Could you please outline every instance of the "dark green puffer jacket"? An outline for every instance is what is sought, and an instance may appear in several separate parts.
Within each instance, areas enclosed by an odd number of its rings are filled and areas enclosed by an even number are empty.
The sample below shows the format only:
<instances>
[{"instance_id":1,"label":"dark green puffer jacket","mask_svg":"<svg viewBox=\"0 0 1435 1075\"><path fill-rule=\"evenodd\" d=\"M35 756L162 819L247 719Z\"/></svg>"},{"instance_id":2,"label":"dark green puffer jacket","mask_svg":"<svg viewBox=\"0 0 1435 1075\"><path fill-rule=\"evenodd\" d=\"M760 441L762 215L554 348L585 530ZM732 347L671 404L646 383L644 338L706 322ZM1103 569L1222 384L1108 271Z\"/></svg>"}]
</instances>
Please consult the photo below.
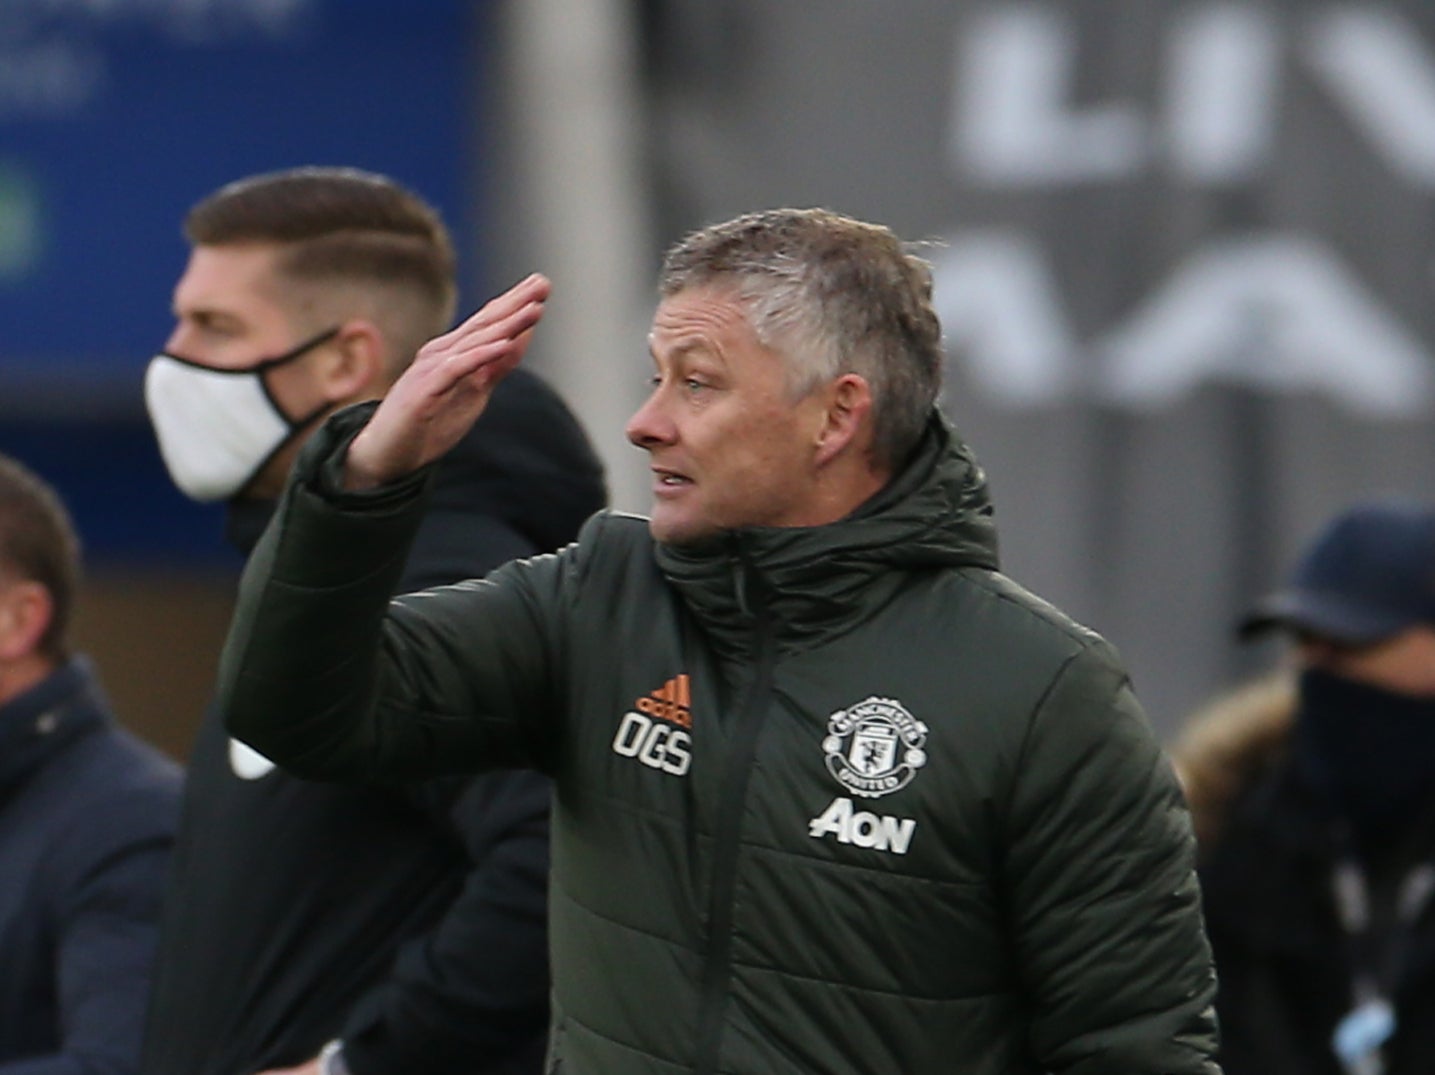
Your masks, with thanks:
<instances>
[{"instance_id":1,"label":"dark green puffer jacket","mask_svg":"<svg viewBox=\"0 0 1435 1075\"><path fill-rule=\"evenodd\" d=\"M386 602L420 508L422 477L367 497L335 493L338 459L366 411L344 411L310 442L278 516L249 565L221 674L231 731L302 774L331 779L385 779L498 766L535 765L555 778L551 936L556 996L552 1070L567 1075L658 1073L946 1075L1214 1073L1213 979L1194 877L1188 819L1176 784L1110 646L996 572L995 538L980 470L940 418L909 469L853 517L825 527L735 532L701 550L654 546L641 519L602 513L564 553L510 564L486 579Z\"/></svg>"}]
</instances>

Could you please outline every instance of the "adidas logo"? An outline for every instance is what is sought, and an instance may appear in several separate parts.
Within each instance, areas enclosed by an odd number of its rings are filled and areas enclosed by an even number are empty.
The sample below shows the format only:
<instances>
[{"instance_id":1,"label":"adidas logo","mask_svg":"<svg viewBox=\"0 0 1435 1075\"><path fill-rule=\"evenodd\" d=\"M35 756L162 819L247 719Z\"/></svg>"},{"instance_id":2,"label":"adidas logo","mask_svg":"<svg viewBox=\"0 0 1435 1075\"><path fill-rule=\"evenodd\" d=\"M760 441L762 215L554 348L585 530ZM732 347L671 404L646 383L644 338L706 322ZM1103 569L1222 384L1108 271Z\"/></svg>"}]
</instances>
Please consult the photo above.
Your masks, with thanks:
<instances>
[{"instance_id":1,"label":"adidas logo","mask_svg":"<svg viewBox=\"0 0 1435 1075\"><path fill-rule=\"evenodd\" d=\"M612 743L612 751L621 756L635 759L650 768L676 776L685 776L690 767L692 739L688 730L692 725L690 702L690 679L686 673L670 679L660 688L638 698L632 710L623 715Z\"/></svg>"},{"instance_id":2,"label":"adidas logo","mask_svg":"<svg viewBox=\"0 0 1435 1075\"><path fill-rule=\"evenodd\" d=\"M670 679L661 687L638 699L634 706L638 711L653 717L672 722L684 728L691 728L692 723L689 674L684 673Z\"/></svg>"}]
</instances>

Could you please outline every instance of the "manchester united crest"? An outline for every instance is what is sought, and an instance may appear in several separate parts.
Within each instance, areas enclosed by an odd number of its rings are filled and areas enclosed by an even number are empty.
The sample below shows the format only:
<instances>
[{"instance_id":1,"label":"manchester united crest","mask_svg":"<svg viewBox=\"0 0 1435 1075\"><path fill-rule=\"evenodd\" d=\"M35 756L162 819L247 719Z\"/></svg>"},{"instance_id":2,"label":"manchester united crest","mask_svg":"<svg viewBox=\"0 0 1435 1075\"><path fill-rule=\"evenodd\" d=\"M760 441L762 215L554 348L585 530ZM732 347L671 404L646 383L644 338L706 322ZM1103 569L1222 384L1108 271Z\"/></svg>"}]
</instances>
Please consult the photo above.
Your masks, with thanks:
<instances>
[{"instance_id":1,"label":"manchester united crest","mask_svg":"<svg viewBox=\"0 0 1435 1075\"><path fill-rule=\"evenodd\" d=\"M915 718L896 700L869 696L865 701L830 715L827 735L823 742L827 767L834 777L853 794L869 798L878 798L905 787L927 760L924 747L928 730L926 725Z\"/></svg>"}]
</instances>

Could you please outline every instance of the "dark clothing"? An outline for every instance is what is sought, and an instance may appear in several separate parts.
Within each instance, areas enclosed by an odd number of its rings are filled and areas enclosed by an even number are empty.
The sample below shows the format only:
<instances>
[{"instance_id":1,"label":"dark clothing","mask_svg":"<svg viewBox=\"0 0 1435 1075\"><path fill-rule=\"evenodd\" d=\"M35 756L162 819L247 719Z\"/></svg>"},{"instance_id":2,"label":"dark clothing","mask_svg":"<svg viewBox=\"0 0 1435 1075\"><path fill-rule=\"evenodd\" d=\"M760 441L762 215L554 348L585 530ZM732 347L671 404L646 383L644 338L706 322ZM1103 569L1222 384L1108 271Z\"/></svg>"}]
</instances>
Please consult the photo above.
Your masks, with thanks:
<instances>
[{"instance_id":1,"label":"dark clothing","mask_svg":"<svg viewBox=\"0 0 1435 1075\"><path fill-rule=\"evenodd\" d=\"M178 814L180 768L118 726L87 662L75 658L30 690L0 708L0 1072L4 1075L122 1075L136 1071L163 883Z\"/></svg>"},{"instance_id":2,"label":"dark clothing","mask_svg":"<svg viewBox=\"0 0 1435 1075\"><path fill-rule=\"evenodd\" d=\"M855 515L825 527L737 530L696 549L655 546L642 519L599 514L563 553L505 566L485 581L387 605L385 571L422 510L419 478L364 496L340 494L332 480L342 446L364 414L339 415L309 445L274 527L250 561L221 671L221 699L233 727L308 773L346 779L529 763L556 779L551 922L555 988L554 1069L570 1075L953 1073L1215 1073L1211 965L1201 926L1188 819L1176 784L1110 646L999 574L984 480L954 433L937 417L910 468ZM377 662L372 676L336 675L359 656ZM323 638L296 660L298 638Z\"/></svg>"},{"instance_id":3,"label":"dark clothing","mask_svg":"<svg viewBox=\"0 0 1435 1075\"><path fill-rule=\"evenodd\" d=\"M1435 799L1408 814L1381 847L1360 848L1337 818L1332 799L1300 767L1288 733L1274 748L1262 742L1259 766L1236 756L1228 764L1253 772L1232 800L1206 826L1212 835L1203 843L1200 868L1209 933L1220 978L1218 1012L1222 1029L1222 1062L1227 1075L1343 1075L1332 1042L1337 1027L1356 1004L1354 980L1363 971L1393 1000L1397 1025L1383 1053L1386 1075L1426 1075L1435 1069L1435 922L1428 890L1419 898L1420 877L1435 884L1430 869L1435 860ZM1343 861L1360 873L1368 898L1370 930L1349 929L1337 893L1336 875ZM1222 712L1230 743L1240 732L1239 713ZM1265 713L1252 711L1247 724L1270 723ZM1398 909L1402 887L1411 901L1405 914Z\"/></svg>"},{"instance_id":4,"label":"dark clothing","mask_svg":"<svg viewBox=\"0 0 1435 1075\"><path fill-rule=\"evenodd\" d=\"M198 734L165 922L144 1062L145 1075L241 1075L309 1060L329 1038L342 1037L346 1062L359 1075L539 1071L547 1016L546 899L549 785L535 773L513 772L407 786L340 787L295 779L230 741L212 710ZM387 584L404 591L481 574L501 562L563 544L606 499L601 468L580 428L554 392L529 375L501 386L486 422L444 459L414 550ZM231 532L241 540L260 531L252 509L231 518Z\"/></svg>"}]
</instances>

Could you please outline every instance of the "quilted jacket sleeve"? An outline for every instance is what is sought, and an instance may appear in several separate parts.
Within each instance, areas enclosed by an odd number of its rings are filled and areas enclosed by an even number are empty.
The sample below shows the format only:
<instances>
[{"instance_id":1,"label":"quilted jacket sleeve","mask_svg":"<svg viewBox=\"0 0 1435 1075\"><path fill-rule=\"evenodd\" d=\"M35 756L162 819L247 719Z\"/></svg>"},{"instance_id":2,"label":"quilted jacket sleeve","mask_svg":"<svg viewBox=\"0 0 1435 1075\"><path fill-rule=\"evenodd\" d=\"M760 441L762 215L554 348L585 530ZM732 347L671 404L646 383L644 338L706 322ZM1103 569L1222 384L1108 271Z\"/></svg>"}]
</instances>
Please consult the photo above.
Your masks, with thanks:
<instances>
[{"instance_id":1,"label":"quilted jacket sleeve","mask_svg":"<svg viewBox=\"0 0 1435 1075\"><path fill-rule=\"evenodd\" d=\"M425 474L363 496L334 492L337 461L368 415L362 407L339 413L305 445L278 510L246 566L219 673L219 704L230 732L302 777L365 782L416 778L502 767L548 768L550 736L542 721L558 711L551 672L559 643L551 611L566 568L555 555L509 564L489 577L390 600L424 508Z\"/></svg>"},{"instance_id":2,"label":"quilted jacket sleeve","mask_svg":"<svg viewBox=\"0 0 1435 1075\"><path fill-rule=\"evenodd\" d=\"M1035 1005L1031 1050L1046 1069L1066 1075L1212 1075L1217 1072L1213 966L1203 927L1189 819L1178 784L1111 650L1095 640L1062 666L1029 726L1011 804L1005 869L1019 966Z\"/></svg>"}]
</instances>

